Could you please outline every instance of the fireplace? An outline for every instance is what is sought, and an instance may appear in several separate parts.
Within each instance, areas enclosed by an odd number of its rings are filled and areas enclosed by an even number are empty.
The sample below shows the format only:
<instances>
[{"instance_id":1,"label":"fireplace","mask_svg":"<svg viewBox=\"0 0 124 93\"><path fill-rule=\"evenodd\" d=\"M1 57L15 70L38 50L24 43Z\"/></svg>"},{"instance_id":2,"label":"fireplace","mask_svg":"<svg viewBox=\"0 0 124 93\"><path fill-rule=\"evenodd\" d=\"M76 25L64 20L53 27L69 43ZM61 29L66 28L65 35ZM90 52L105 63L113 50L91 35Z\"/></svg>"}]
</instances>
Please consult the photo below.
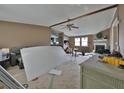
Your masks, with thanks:
<instances>
[{"instance_id":1,"label":"fireplace","mask_svg":"<svg viewBox=\"0 0 124 93\"><path fill-rule=\"evenodd\" d=\"M105 45L98 45L94 46L97 48L95 48L96 52L98 50L104 50L105 49Z\"/></svg>"},{"instance_id":2,"label":"fireplace","mask_svg":"<svg viewBox=\"0 0 124 93\"><path fill-rule=\"evenodd\" d=\"M100 39L102 40L94 40L94 50L101 50L108 49L107 42L109 42L105 39Z\"/></svg>"},{"instance_id":3,"label":"fireplace","mask_svg":"<svg viewBox=\"0 0 124 93\"><path fill-rule=\"evenodd\" d=\"M110 54L109 48L108 45L108 40L106 39L101 39L99 40L94 40L94 52L102 54Z\"/></svg>"}]
</instances>

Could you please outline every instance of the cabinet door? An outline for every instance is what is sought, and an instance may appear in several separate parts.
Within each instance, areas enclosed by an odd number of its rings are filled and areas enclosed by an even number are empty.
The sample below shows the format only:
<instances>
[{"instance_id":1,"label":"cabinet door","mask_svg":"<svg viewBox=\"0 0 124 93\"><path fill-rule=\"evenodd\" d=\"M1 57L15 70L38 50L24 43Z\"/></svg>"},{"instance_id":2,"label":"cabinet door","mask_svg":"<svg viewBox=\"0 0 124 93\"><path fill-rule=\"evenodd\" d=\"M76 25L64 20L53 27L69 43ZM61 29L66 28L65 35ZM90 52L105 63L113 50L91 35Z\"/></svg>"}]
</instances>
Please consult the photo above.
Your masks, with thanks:
<instances>
[{"instance_id":1,"label":"cabinet door","mask_svg":"<svg viewBox=\"0 0 124 93\"><path fill-rule=\"evenodd\" d=\"M86 76L83 76L82 84L82 88L87 89L112 89L112 87L111 87L105 83L103 83L99 81ZM91 77L92 77L92 76L91 75Z\"/></svg>"}]
</instances>

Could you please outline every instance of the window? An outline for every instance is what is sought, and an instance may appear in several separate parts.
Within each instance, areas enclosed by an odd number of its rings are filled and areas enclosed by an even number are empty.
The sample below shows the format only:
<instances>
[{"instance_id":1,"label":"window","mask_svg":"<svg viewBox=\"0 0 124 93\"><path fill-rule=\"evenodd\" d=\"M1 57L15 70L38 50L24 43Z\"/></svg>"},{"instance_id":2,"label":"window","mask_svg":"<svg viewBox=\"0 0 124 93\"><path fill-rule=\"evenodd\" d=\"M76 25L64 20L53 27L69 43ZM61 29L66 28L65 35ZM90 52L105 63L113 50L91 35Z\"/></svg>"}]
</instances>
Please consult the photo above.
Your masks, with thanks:
<instances>
[{"instance_id":1,"label":"window","mask_svg":"<svg viewBox=\"0 0 124 93\"><path fill-rule=\"evenodd\" d=\"M80 38L75 38L75 46L80 46Z\"/></svg>"},{"instance_id":2,"label":"window","mask_svg":"<svg viewBox=\"0 0 124 93\"><path fill-rule=\"evenodd\" d=\"M82 44L81 42L82 46L88 46L88 37L82 37Z\"/></svg>"}]
</instances>

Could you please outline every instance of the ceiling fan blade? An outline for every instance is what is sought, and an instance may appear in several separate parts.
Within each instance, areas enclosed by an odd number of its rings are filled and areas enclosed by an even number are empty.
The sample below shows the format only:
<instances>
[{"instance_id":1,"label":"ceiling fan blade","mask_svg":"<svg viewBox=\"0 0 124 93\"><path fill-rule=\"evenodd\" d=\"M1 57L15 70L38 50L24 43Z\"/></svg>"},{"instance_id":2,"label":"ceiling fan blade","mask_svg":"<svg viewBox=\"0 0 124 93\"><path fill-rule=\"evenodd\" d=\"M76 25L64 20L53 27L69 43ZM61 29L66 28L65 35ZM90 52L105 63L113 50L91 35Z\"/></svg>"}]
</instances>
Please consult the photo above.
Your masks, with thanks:
<instances>
[{"instance_id":1,"label":"ceiling fan blade","mask_svg":"<svg viewBox=\"0 0 124 93\"><path fill-rule=\"evenodd\" d=\"M95 11L85 14L78 16L74 18L69 19L62 22L57 23L50 26L48 27L53 27L59 25L72 21L76 20L80 18L81 18L95 14L101 12L108 10L113 8L118 7L118 4L114 4L114 5L109 6Z\"/></svg>"},{"instance_id":2,"label":"ceiling fan blade","mask_svg":"<svg viewBox=\"0 0 124 93\"><path fill-rule=\"evenodd\" d=\"M80 27L74 26L70 26L73 28L79 29L78 28Z\"/></svg>"}]
</instances>

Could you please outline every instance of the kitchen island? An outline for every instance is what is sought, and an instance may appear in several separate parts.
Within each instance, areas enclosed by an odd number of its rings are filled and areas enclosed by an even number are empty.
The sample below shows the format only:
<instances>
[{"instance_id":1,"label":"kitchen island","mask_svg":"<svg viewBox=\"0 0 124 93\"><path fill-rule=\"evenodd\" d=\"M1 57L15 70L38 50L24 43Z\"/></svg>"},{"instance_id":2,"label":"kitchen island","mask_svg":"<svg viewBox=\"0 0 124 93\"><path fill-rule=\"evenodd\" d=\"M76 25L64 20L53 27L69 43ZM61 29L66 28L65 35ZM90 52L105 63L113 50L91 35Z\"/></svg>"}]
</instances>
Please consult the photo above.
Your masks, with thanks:
<instances>
[{"instance_id":1,"label":"kitchen island","mask_svg":"<svg viewBox=\"0 0 124 93\"><path fill-rule=\"evenodd\" d=\"M124 87L124 69L121 69L115 66L109 64L103 63L98 61L98 55L94 55L94 56L90 58L84 62L80 64L81 72L81 88L86 89L123 89Z\"/></svg>"}]
</instances>

